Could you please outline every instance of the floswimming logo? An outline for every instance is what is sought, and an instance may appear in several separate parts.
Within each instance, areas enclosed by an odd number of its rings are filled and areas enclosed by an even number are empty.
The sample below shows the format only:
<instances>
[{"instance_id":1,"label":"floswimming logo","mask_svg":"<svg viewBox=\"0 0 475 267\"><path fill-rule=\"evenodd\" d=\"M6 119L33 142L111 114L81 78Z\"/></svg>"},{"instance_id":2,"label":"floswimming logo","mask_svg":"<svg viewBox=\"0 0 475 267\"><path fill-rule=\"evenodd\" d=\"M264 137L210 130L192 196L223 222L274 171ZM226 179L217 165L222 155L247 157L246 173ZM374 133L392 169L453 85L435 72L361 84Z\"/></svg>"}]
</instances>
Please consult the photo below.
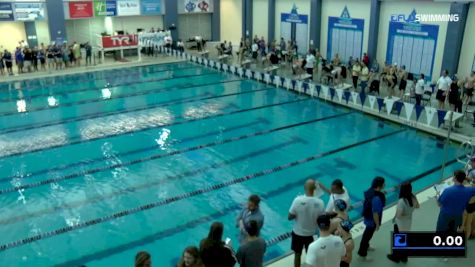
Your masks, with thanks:
<instances>
[{"instance_id":1,"label":"floswimming logo","mask_svg":"<svg viewBox=\"0 0 475 267\"><path fill-rule=\"evenodd\" d=\"M411 23L432 22L458 22L460 18L459 19L459 14L417 14L415 9L407 16L404 14L392 14L390 18L391 22L402 22Z\"/></svg>"}]
</instances>

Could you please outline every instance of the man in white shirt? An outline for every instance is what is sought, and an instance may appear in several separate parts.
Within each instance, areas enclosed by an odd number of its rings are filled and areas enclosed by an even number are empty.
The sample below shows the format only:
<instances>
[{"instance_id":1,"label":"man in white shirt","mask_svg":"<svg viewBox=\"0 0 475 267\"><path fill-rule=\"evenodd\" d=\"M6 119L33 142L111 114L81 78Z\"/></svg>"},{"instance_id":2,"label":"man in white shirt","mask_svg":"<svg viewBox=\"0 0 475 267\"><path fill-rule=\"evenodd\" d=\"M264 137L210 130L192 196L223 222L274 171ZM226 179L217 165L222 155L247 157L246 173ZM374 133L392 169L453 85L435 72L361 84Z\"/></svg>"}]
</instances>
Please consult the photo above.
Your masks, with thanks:
<instances>
[{"instance_id":1,"label":"man in white shirt","mask_svg":"<svg viewBox=\"0 0 475 267\"><path fill-rule=\"evenodd\" d=\"M326 188L322 183L319 183L319 187L324 191L331 195L330 196L330 197L325 210L327 212L335 212L335 209L334 202L339 199L345 201L348 207L350 206L351 202L347 189L344 187L343 182L339 179L337 179L332 182L331 187L330 189Z\"/></svg>"},{"instance_id":2,"label":"man in white shirt","mask_svg":"<svg viewBox=\"0 0 475 267\"><path fill-rule=\"evenodd\" d=\"M309 50L306 57L306 62L305 67L307 74L310 74L311 76L311 78L309 79L313 80L313 71L316 60L315 56L313 54L312 50Z\"/></svg>"},{"instance_id":3,"label":"man in white shirt","mask_svg":"<svg viewBox=\"0 0 475 267\"><path fill-rule=\"evenodd\" d=\"M437 93L436 97L438 101L438 108L440 109L444 109L447 94L449 90L450 85L452 82L451 78L448 75L448 70L443 70L442 75L437 82Z\"/></svg>"},{"instance_id":4,"label":"man in white shirt","mask_svg":"<svg viewBox=\"0 0 475 267\"><path fill-rule=\"evenodd\" d=\"M346 249L342 240L341 237L330 234L330 217L327 215L320 215L317 220L318 226L320 229L320 236L318 239L311 243L308 250L305 262L308 267L339 267L342 257L346 255Z\"/></svg>"},{"instance_id":5,"label":"man in white shirt","mask_svg":"<svg viewBox=\"0 0 475 267\"><path fill-rule=\"evenodd\" d=\"M292 233L291 249L295 252L294 267L301 267L301 256L303 248L307 250L309 246L313 241L313 237L317 230L317 220L318 216L324 213L324 204L322 200L314 196L314 192L316 188L315 180L308 179L304 185L305 195L297 196L294 200L290 208L288 216L288 220L295 220L295 221Z\"/></svg>"},{"instance_id":6,"label":"man in white shirt","mask_svg":"<svg viewBox=\"0 0 475 267\"><path fill-rule=\"evenodd\" d=\"M416 105L421 105L421 103L422 97L424 93L425 83L424 74L420 74L419 80L417 82L415 88L415 93Z\"/></svg>"}]
</instances>

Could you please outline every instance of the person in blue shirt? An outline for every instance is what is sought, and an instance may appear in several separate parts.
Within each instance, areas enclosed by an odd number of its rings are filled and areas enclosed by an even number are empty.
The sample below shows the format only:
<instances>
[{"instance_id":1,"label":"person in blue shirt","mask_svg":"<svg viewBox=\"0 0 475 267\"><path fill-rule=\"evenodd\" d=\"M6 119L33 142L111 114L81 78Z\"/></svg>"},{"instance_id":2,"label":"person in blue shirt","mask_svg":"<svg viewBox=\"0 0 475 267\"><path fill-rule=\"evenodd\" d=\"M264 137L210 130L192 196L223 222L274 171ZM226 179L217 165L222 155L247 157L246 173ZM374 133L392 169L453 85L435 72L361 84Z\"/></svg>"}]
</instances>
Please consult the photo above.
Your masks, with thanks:
<instances>
[{"instance_id":1,"label":"person in blue shirt","mask_svg":"<svg viewBox=\"0 0 475 267\"><path fill-rule=\"evenodd\" d=\"M374 233L379 230L381 224L382 218L383 207L385 206L386 199L384 194L382 191L385 185L385 179L381 177L377 177L373 179L371 187L364 194L365 198L364 200L363 213L365 228L359 247L358 254L361 260L369 261L371 260L367 255L368 250L370 250L370 241Z\"/></svg>"},{"instance_id":2,"label":"person in blue shirt","mask_svg":"<svg viewBox=\"0 0 475 267\"><path fill-rule=\"evenodd\" d=\"M439 232L454 232L462 225L463 215L465 209L467 204L471 197L475 195L475 187L465 187L463 184L466 178L466 174L463 170L455 171L453 178L454 185L449 187L444 190L438 199L438 203L440 207L440 210L437 222L436 231Z\"/></svg>"}]
</instances>

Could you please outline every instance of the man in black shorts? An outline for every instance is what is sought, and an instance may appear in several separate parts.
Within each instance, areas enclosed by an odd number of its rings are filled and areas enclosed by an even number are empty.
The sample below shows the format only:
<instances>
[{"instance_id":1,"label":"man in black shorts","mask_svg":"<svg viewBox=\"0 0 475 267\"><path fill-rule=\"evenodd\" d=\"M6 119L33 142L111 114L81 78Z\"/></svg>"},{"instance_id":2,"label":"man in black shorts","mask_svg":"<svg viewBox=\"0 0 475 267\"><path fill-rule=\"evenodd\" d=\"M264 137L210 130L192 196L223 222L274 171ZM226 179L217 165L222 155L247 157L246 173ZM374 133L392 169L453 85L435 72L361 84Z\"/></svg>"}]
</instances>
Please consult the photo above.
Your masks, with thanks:
<instances>
[{"instance_id":1,"label":"man in black shorts","mask_svg":"<svg viewBox=\"0 0 475 267\"><path fill-rule=\"evenodd\" d=\"M318 227L317 222L318 216L324 213L324 202L313 194L316 188L316 184L314 180L308 179L304 185L305 195L297 196L294 200L289 211L288 218L290 220L295 220L295 222L292 233L291 249L295 252L294 267L301 267L301 256L303 248L307 250L309 246L314 240L313 236L315 235Z\"/></svg>"}]
</instances>

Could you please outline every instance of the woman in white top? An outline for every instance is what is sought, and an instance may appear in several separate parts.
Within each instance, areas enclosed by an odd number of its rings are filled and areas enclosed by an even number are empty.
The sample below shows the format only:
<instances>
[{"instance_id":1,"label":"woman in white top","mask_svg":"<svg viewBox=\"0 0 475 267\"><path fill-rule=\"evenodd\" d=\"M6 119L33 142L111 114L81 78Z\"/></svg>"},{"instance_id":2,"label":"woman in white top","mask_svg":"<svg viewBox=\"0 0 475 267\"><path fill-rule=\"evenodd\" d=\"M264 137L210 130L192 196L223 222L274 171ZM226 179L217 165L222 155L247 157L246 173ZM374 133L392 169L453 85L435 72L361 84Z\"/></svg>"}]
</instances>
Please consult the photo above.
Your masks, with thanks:
<instances>
[{"instance_id":1,"label":"woman in white top","mask_svg":"<svg viewBox=\"0 0 475 267\"><path fill-rule=\"evenodd\" d=\"M361 70L360 61L359 63L358 58L353 66L352 64L352 78L354 89L356 90L358 82L358 80Z\"/></svg>"},{"instance_id":2,"label":"woman in white top","mask_svg":"<svg viewBox=\"0 0 475 267\"><path fill-rule=\"evenodd\" d=\"M416 105L421 105L422 95L423 97L425 84L424 74L420 74L419 80L417 82L415 88L415 93Z\"/></svg>"},{"instance_id":3,"label":"woman in white top","mask_svg":"<svg viewBox=\"0 0 475 267\"><path fill-rule=\"evenodd\" d=\"M369 73L369 68L363 63L360 64L362 65L360 78L361 84L360 82L361 91L364 92L368 84L369 77L370 71Z\"/></svg>"},{"instance_id":4,"label":"woman in white top","mask_svg":"<svg viewBox=\"0 0 475 267\"><path fill-rule=\"evenodd\" d=\"M412 192L412 185L409 183L405 183L401 185L399 196L399 199L397 204L397 208L395 216L393 220L397 226L397 230L403 232L411 230L412 222L412 216L414 209L419 208L419 203L417 199ZM392 254L386 255L391 261L398 262L402 261L403 262L407 262L407 257L397 257Z\"/></svg>"},{"instance_id":5,"label":"woman in white top","mask_svg":"<svg viewBox=\"0 0 475 267\"><path fill-rule=\"evenodd\" d=\"M445 103L450 85L453 81L448 76L448 72L449 71L445 70L442 73L442 75L437 82L437 93L436 98L438 101L438 108L440 109L444 109Z\"/></svg>"}]
</instances>

